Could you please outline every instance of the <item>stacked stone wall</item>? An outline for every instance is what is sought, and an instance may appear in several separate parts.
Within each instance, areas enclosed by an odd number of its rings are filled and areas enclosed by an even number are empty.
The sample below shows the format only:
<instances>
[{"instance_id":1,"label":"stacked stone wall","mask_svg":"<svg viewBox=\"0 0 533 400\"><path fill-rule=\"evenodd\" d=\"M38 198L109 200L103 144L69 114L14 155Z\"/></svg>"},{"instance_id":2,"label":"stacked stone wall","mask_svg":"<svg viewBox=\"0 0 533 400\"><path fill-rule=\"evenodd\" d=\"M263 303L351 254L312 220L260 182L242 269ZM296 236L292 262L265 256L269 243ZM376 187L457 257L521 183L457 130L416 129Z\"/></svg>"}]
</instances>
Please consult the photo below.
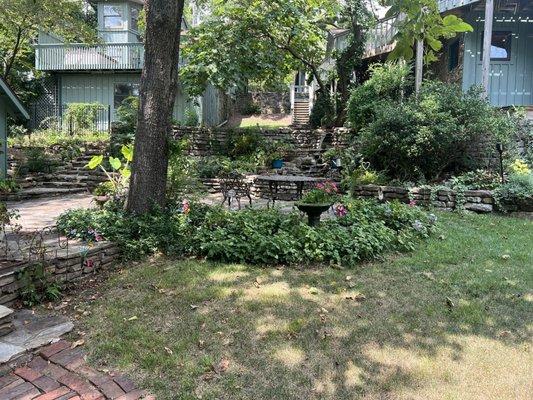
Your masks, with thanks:
<instances>
[{"instance_id":1,"label":"stacked stone wall","mask_svg":"<svg viewBox=\"0 0 533 400\"><path fill-rule=\"evenodd\" d=\"M50 281L54 281L63 284L67 284L88 277L92 276L102 270L108 269L119 259L120 255L119 249L114 243L100 243L86 251L59 256L53 259L40 262L32 261L24 261L0 260L0 305L10 306L14 304L20 297L23 286L19 278L19 274L24 270L30 268L35 268L39 263L43 265Z\"/></svg>"}]
</instances>

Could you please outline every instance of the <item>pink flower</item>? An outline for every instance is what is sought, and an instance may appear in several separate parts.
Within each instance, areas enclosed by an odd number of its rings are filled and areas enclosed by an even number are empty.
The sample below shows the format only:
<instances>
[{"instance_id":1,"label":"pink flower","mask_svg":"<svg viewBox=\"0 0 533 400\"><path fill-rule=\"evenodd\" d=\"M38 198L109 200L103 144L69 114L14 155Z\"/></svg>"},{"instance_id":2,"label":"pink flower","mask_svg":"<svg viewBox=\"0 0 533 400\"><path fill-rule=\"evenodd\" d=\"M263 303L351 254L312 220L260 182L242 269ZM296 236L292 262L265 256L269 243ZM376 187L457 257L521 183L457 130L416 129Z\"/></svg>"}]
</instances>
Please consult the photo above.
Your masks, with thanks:
<instances>
[{"instance_id":1,"label":"pink flower","mask_svg":"<svg viewBox=\"0 0 533 400\"><path fill-rule=\"evenodd\" d=\"M416 200L412 200L409 202L409 206L412 207L416 206L417 204Z\"/></svg>"},{"instance_id":2,"label":"pink flower","mask_svg":"<svg viewBox=\"0 0 533 400\"><path fill-rule=\"evenodd\" d=\"M188 200L183 200L182 207L183 214L187 215L190 211L190 202L189 204Z\"/></svg>"},{"instance_id":3,"label":"pink flower","mask_svg":"<svg viewBox=\"0 0 533 400\"><path fill-rule=\"evenodd\" d=\"M337 204L339 205L336 205L334 211L336 216L339 217L344 217L346 216L348 211L347 210L345 206L341 204Z\"/></svg>"}]
</instances>

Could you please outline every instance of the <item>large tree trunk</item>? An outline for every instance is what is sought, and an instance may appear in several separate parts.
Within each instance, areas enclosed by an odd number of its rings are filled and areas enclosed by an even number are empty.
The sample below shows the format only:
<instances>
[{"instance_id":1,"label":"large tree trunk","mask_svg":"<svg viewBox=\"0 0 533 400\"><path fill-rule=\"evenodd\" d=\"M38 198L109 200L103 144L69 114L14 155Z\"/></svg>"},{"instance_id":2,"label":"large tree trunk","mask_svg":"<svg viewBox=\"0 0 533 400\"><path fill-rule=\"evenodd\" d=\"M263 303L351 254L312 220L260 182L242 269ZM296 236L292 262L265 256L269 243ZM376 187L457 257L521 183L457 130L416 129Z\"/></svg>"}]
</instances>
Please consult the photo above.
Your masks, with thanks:
<instances>
[{"instance_id":1,"label":"large tree trunk","mask_svg":"<svg viewBox=\"0 0 533 400\"><path fill-rule=\"evenodd\" d=\"M171 132L171 118L177 92L181 23L184 5L184 0L147 0L145 4L146 14L145 59L140 88L140 107L135 141L134 156L127 206L128 211L140 214L148 212L153 206L164 206L166 188L168 164L168 139Z\"/></svg>"}]
</instances>

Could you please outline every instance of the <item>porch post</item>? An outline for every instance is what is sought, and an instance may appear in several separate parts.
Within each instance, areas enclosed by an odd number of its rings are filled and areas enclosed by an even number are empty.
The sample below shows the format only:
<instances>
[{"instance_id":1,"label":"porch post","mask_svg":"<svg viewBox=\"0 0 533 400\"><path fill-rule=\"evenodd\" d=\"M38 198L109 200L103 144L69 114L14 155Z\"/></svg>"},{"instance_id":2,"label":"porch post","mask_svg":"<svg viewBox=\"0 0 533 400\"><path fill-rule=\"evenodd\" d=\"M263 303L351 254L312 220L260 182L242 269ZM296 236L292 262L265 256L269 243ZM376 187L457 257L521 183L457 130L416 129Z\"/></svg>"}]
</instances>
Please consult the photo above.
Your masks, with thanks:
<instances>
[{"instance_id":1,"label":"porch post","mask_svg":"<svg viewBox=\"0 0 533 400\"><path fill-rule=\"evenodd\" d=\"M482 85L484 89L485 95L487 97L489 96L490 68L490 58L493 24L494 4L494 0L486 0L485 5L485 18L484 29L483 44L482 67Z\"/></svg>"},{"instance_id":2,"label":"porch post","mask_svg":"<svg viewBox=\"0 0 533 400\"><path fill-rule=\"evenodd\" d=\"M418 39L416 43L416 54L415 77L415 92L417 96L422 85L423 65L423 56L424 42L422 39Z\"/></svg>"}]
</instances>

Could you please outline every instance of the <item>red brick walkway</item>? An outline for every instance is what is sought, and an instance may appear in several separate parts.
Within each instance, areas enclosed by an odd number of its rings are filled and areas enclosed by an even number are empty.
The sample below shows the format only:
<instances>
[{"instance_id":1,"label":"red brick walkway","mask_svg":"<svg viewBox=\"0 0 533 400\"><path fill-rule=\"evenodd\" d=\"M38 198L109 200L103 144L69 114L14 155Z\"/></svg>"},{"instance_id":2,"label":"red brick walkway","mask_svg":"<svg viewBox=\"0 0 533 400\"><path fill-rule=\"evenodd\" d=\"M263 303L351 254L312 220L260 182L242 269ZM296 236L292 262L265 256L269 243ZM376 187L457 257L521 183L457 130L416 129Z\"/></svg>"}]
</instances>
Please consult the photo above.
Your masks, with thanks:
<instances>
[{"instance_id":1,"label":"red brick walkway","mask_svg":"<svg viewBox=\"0 0 533 400\"><path fill-rule=\"evenodd\" d=\"M0 400L106 400L110 399L125 400L153 400L154 397L141 390L137 390L131 380L119 374L107 374L98 371L88 366L85 361L85 354L81 348L71 348L71 343L63 340L43 348L39 352L28 364L15 370L10 374L0 377Z\"/></svg>"}]
</instances>

